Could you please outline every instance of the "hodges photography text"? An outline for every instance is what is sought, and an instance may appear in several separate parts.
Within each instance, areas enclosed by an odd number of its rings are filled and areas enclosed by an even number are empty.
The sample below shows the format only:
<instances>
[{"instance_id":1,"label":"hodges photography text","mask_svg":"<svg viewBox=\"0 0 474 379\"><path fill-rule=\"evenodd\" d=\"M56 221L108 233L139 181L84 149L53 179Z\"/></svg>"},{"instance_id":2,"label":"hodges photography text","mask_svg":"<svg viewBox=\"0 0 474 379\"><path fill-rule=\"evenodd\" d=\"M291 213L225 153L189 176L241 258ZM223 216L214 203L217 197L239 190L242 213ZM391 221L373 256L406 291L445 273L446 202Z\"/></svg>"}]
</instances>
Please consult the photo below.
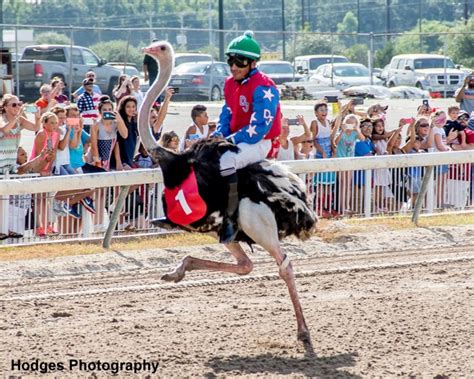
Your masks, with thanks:
<instances>
[{"instance_id":1,"label":"hodges photography text","mask_svg":"<svg viewBox=\"0 0 474 379\"><path fill-rule=\"evenodd\" d=\"M48 361L43 361L36 359L27 361L18 359L12 359L10 369L13 371L18 371L34 373L42 373L42 374L58 372L102 372L110 374L119 374L122 372L127 372L136 374L145 373L156 374L160 363L156 361L149 361L144 359L140 361L123 361L85 360L73 358L65 361L58 361L54 362Z\"/></svg>"}]
</instances>

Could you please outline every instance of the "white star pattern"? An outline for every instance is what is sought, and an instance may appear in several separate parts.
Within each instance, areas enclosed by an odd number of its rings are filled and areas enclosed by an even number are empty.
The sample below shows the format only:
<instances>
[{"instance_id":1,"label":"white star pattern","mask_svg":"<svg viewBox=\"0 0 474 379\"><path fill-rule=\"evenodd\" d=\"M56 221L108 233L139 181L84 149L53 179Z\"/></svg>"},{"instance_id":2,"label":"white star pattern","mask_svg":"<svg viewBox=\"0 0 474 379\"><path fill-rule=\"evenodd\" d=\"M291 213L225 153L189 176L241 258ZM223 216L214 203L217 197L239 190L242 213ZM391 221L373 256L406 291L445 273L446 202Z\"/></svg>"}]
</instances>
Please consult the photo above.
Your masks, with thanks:
<instances>
[{"instance_id":1,"label":"white star pattern","mask_svg":"<svg viewBox=\"0 0 474 379\"><path fill-rule=\"evenodd\" d=\"M250 125L247 130L246 132L248 133L250 138L254 137L253 136L253 135L257 135L258 134L255 129L256 129L256 125Z\"/></svg>"},{"instance_id":2,"label":"white star pattern","mask_svg":"<svg viewBox=\"0 0 474 379\"><path fill-rule=\"evenodd\" d=\"M264 118L266 121L266 125L268 125L272 123L274 117L271 114L270 110L268 109L264 109Z\"/></svg>"},{"instance_id":3,"label":"white star pattern","mask_svg":"<svg viewBox=\"0 0 474 379\"><path fill-rule=\"evenodd\" d=\"M270 87L267 91L263 90L264 94L263 98L266 99L267 99L271 102L273 97L275 96L272 92Z\"/></svg>"},{"instance_id":4,"label":"white star pattern","mask_svg":"<svg viewBox=\"0 0 474 379\"><path fill-rule=\"evenodd\" d=\"M232 111L230 107L228 106L227 105L227 110L228 110L231 115L232 113Z\"/></svg>"},{"instance_id":5,"label":"white star pattern","mask_svg":"<svg viewBox=\"0 0 474 379\"><path fill-rule=\"evenodd\" d=\"M257 121L257 118L254 116L256 116L256 112L253 112L251 116L250 123L251 124L255 121Z\"/></svg>"}]
</instances>

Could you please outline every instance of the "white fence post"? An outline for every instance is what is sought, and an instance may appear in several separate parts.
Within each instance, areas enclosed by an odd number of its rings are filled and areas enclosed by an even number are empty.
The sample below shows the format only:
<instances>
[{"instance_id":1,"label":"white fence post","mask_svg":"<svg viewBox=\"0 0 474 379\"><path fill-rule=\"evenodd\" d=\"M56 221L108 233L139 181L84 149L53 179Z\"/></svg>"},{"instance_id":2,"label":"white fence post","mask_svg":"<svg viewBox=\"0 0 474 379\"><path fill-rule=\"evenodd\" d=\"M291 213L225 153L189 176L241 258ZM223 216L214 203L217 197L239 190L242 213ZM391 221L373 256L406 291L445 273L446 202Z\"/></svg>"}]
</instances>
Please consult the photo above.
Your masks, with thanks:
<instances>
[{"instance_id":1,"label":"white fence post","mask_svg":"<svg viewBox=\"0 0 474 379\"><path fill-rule=\"evenodd\" d=\"M426 198L427 200L426 205L426 209L427 213L432 214L434 210L435 196L435 190L434 173L435 169L433 168L426 173L429 175L428 181L427 194Z\"/></svg>"},{"instance_id":2,"label":"white fence post","mask_svg":"<svg viewBox=\"0 0 474 379\"><path fill-rule=\"evenodd\" d=\"M364 199L364 216L366 217L370 217L371 215L371 211L372 183L372 170L368 169L370 170L365 170L365 174Z\"/></svg>"}]
</instances>

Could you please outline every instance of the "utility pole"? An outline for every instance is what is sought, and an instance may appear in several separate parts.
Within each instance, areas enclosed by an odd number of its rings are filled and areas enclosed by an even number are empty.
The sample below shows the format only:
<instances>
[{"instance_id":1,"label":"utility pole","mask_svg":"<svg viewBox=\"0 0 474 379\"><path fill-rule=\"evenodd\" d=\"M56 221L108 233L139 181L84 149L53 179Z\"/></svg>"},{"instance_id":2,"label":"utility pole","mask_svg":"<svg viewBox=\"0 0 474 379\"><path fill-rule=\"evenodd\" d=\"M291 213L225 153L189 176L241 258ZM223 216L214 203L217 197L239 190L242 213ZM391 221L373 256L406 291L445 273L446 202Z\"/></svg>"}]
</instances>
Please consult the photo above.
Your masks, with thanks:
<instances>
[{"instance_id":1,"label":"utility pole","mask_svg":"<svg viewBox=\"0 0 474 379\"><path fill-rule=\"evenodd\" d=\"M219 0L219 11L218 9L219 15L219 57L220 61L224 61L224 31L223 33L224 27L224 19L223 0Z\"/></svg>"},{"instance_id":2,"label":"utility pole","mask_svg":"<svg viewBox=\"0 0 474 379\"><path fill-rule=\"evenodd\" d=\"M423 51L422 46L422 2L423 1L419 0L419 35L420 53L424 52Z\"/></svg>"},{"instance_id":3,"label":"utility pole","mask_svg":"<svg viewBox=\"0 0 474 379\"><path fill-rule=\"evenodd\" d=\"M389 41L391 37L389 33L391 32L390 17L390 10L391 0L386 0L386 30L387 34L386 39L387 43Z\"/></svg>"},{"instance_id":4,"label":"utility pole","mask_svg":"<svg viewBox=\"0 0 474 379\"><path fill-rule=\"evenodd\" d=\"M285 60L286 58L286 45L285 24L285 4L284 0L281 0L281 17L282 23L281 27L282 33L282 59Z\"/></svg>"},{"instance_id":5,"label":"utility pole","mask_svg":"<svg viewBox=\"0 0 474 379\"><path fill-rule=\"evenodd\" d=\"M357 0L357 33L360 33L360 0Z\"/></svg>"},{"instance_id":6,"label":"utility pole","mask_svg":"<svg viewBox=\"0 0 474 379\"><path fill-rule=\"evenodd\" d=\"M3 24L4 19L3 14L3 0L0 0L0 24ZM2 47L2 49L4 45L3 38L3 27L0 27L0 47Z\"/></svg>"},{"instance_id":7,"label":"utility pole","mask_svg":"<svg viewBox=\"0 0 474 379\"><path fill-rule=\"evenodd\" d=\"M208 0L208 20L209 38L209 46L211 46L213 45L212 36L212 13L211 15L212 7L212 0Z\"/></svg>"},{"instance_id":8,"label":"utility pole","mask_svg":"<svg viewBox=\"0 0 474 379\"><path fill-rule=\"evenodd\" d=\"M305 0L301 0L301 29L304 30L305 22Z\"/></svg>"},{"instance_id":9,"label":"utility pole","mask_svg":"<svg viewBox=\"0 0 474 379\"><path fill-rule=\"evenodd\" d=\"M464 3L464 24L467 24L469 17L469 7L468 0L465 0Z\"/></svg>"}]
</instances>

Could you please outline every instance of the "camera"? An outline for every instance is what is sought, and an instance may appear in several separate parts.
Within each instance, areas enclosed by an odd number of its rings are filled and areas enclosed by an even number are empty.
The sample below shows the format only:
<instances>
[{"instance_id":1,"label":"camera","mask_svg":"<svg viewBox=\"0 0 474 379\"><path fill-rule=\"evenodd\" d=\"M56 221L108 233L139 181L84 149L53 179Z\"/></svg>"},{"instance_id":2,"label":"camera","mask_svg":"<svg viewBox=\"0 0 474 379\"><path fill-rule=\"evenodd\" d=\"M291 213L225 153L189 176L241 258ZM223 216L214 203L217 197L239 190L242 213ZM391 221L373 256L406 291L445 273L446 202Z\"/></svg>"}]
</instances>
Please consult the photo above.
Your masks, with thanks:
<instances>
[{"instance_id":1,"label":"camera","mask_svg":"<svg viewBox=\"0 0 474 379\"><path fill-rule=\"evenodd\" d=\"M428 99L423 99L422 104L425 106L429 107L429 103Z\"/></svg>"},{"instance_id":2,"label":"camera","mask_svg":"<svg viewBox=\"0 0 474 379\"><path fill-rule=\"evenodd\" d=\"M179 87L172 87L172 88L174 92L174 94L179 93Z\"/></svg>"},{"instance_id":3,"label":"camera","mask_svg":"<svg viewBox=\"0 0 474 379\"><path fill-rule=\"evenodd\" d=\"M299 123L298 119L294 118L296 119L288 119L288 123L289 127L291 125L299 125Z\"/></svg>"},{"instance_id":4,"label":"camera","mask_svg":"<svg viewBox=\"0 0 474 379\"><path fill-rule=\"evenodd\" d=\"M106 120L115 120L116 118L114 113L109 111L104 111L103 114L103 119Z\"/></svg>"},{"instance_id":5,"label":"camera","mask_svg":"<svg viewBox=\"0 0 474 379\"><path fill-rule=\"evenodd\" d=\"M354 97L356 98L352 98L351 100L354 106L355 105L360 105L364 104L364 98L360 97Z\"/></svg>"},{"instance_id":6,"label":"camera","mask_svg":"<svg viewBox=\"0 0 474 379\"><path fill-rule=\"evenodd\" d=\"M325 100L329 103L337 103L338 101L338 96L325 96Z\"/></svg>"}]
</instances>

